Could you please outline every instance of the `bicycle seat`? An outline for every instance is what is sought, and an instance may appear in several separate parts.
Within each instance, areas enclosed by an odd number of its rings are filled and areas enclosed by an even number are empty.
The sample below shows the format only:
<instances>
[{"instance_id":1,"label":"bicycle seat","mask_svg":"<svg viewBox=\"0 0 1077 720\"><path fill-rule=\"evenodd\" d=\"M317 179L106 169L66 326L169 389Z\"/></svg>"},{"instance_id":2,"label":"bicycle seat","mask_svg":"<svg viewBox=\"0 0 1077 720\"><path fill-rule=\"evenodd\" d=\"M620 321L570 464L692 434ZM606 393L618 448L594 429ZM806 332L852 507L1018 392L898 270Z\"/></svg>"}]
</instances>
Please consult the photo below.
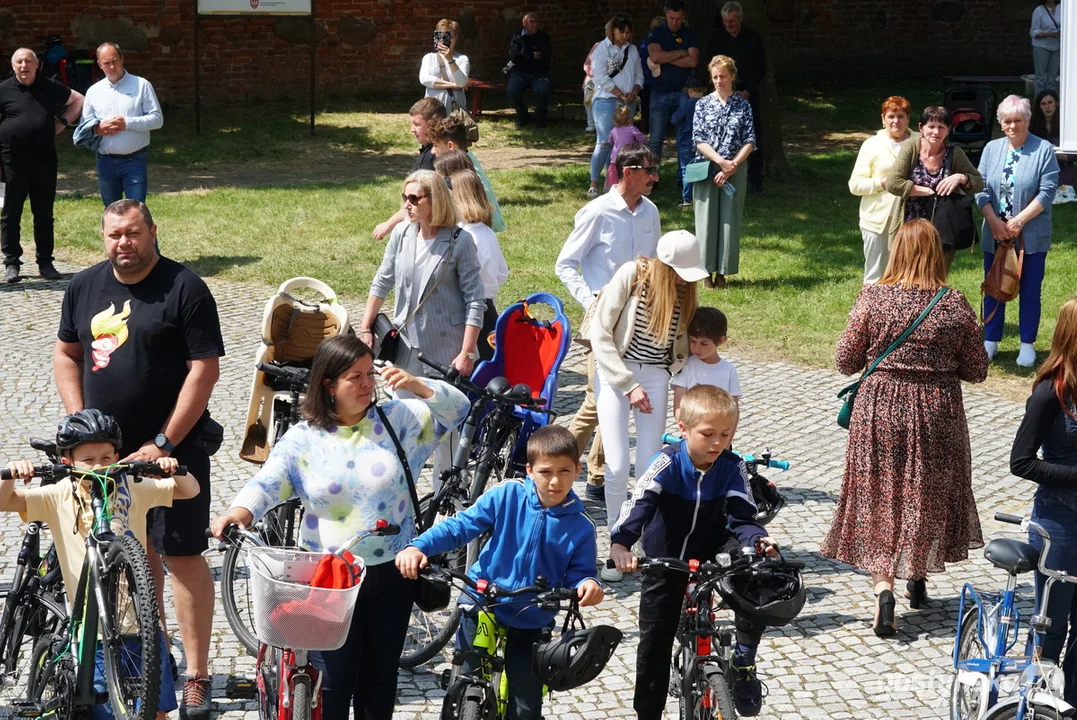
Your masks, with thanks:
<instances>
[{"instance_id":1,"label":"bicycle seat","mask_svg":"<svg viewBox=\"0 0 1077 720\"><path fill-rule=\"evenodd\" d=\"M1015 539L1006 538L991 540L984 550L984 557L997 567L1005 570L1013 575L1029 572L1036 568L1039 558L1039 551L1027 543Z\"/></svg>"}]
</instances>

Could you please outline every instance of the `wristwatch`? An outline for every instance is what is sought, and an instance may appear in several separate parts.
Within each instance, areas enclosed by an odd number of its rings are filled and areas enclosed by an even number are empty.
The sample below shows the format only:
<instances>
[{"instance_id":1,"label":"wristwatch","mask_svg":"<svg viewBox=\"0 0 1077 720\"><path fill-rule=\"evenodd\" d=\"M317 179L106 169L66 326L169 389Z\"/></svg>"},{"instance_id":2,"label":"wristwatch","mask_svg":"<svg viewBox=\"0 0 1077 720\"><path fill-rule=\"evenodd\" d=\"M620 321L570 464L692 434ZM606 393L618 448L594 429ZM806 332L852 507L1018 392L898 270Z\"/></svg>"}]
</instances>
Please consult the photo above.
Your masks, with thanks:
<instances>
[{"instance_id":1,"label":"wristwatch","mask_svg":"<svg viewBox=\"0 0 1077 720\"><path fill-rule=\"evenodd\" d=\"M480 358L479 352L472 352L462 352L465 356L474 361Z\"/></svg>"},{"instance_id":2,"label":"wristwatch","mask_svg":"<svg viewBox=\"0 0 1077 720\"><path fill-rule=\"evenodd\" d=\"M172 452L175 447L168 439L166 435L162 432L157 434L154 440L155 446L167 452Z\"/></svg>"}]
</instances>

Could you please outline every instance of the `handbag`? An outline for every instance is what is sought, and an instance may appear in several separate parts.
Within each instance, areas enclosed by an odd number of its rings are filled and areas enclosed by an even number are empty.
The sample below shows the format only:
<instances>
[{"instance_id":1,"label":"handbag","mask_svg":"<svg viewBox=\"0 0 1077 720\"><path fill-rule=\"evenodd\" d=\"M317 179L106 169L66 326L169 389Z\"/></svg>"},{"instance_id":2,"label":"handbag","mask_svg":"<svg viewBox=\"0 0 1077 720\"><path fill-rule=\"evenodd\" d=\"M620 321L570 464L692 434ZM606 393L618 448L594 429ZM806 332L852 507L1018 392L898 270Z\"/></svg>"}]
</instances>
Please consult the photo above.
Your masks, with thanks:
<instances>
[{"instance_id":1,"label":"handbag","mask_svg":"<svg viewBox=\"0 0 1077 720\"><path fill-rule=\"evenodd\" d=\"M877 368L882 361L902 344L922 322L947 291L949 289L945 286L940 288L929 304L914 321L865 371L858 380L842 389L836 396L840 399L844 399L844 403L838 414L837 424L844 429L849 429L855 398L860 386Z\"/></svg>"},{"instance_id":2,"label":"handbag","mask_svg":"<svg viewBox=\"0 0 1077 720\"><path fill-rule=\"evenodd\" d=\"M406 367L410 359L413 347L402 328L398 328L387 315L379 312L370 328L375 340L373 350L375 359L389 362L398 367ZM401 326L405 327L411 321L439 285L448 269L446 259L451 256L461 228L457 227L452 233L448 249L439 262L440 270L436 279Z\"/></svg>"},{"instance_id":3,"label":"handbag","mask_svg":"<svg viewBox=\"0 0 1077 720\"><path fill-rule=\"evenodd\" d=\"M592 107L594 97L596 89L593 79L588 78L584 88L584 95L583 104L587 107Z\"/></svg>"},{"instance_id":4,"label":"handbag","mask_svg":"<svg viewBox=\"0 0 1077 720\"><path fill-rule=\"evenodd\" d=\"M711 160L704 160L690 163L685 166L684 183L693 183L708 180L710 176Z\"/></svg>"},{"instance_id":5,"label":"handbag","mask_svg":"<svg viewBox=\"0 0 1077 720\"><path fill-rule=\"evenodd\" d=\"M972 247L976 235L972 209L973 197L961 190L958 194L943 196L935 195L930 221L939 233L944 249L962 250ZM947 153L943 174L943 179L951 174L953 151Z\"/></svg>"},{"instance_id":6,"label":"handbag","mask_svg":"<svg viewBox=\"0 0 1077 720\"><path fill-rule=\"evenodd\" d=\"M1016 239L996 240L994 259L981 286L982 299L981 308L981 320L983 324L989 323L998 309L998 305L987 318L983 318L984 302L986 296L990 296L999 303L1006 303L1016 298L1020 290L1020 280L1025 252L1022 232Z\"/></svg>"},{"instance_id":7,"label":"handbag","mask_svg":"<svg viewBox=\"0 0 1077 720\"><path fill-rule=\"evenodd\" d=\"M458 106L453 111L449 113L449 116L459 121L465 128L467 140L470 143L478 142L480 136L478 124L467 110Z\"/></svg>"},{"instance_id":8,"label":"handbag","mask_svg":"<svg viewBox=\"0 0 1077 720\"><path fill-rule=\"evenodd\" d=\"M424 612L432 612L447 608L451 598L451 586L446 583L437 583L421 575L417 581L414 603ZM422 524L420 505L413 475L405 452L397 436L384 411L380 405L375 405L378 416L395 446L399 460L404 471L413 507L414 519L417 533L421 533L425 529Z\"/></svg>"}]
</instances>

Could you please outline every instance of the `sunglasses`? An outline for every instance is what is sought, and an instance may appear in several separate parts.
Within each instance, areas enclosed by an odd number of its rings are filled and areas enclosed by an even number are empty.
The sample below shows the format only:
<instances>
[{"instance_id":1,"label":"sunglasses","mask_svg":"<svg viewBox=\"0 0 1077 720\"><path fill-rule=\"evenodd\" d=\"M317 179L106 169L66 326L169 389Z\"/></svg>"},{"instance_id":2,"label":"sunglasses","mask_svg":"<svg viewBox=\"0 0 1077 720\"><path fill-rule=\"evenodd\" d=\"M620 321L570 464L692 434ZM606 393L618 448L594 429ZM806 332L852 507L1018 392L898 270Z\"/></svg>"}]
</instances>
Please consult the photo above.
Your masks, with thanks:
<instances>
[{"instance_id":1,"label":"sunglasses","mask_svg":"<svg viewBox=\"0 0 1077 720\"><path fill-rule=\"evenodd\" d=\"M659 166L652 166L634 165L632 166L625 166L625 169L641 169L649 175L658 176L659 174Z\"/></svg>"},{"instance_id":2,"label":"sunglasses","mask_svg":"<svg viewBox=\"0 0 1077 720\"><path fill-rule=\"evenodd\" d=\"M406 203L410 203L411 205L416 206L425 198L430 197L427 194L421 195L408 194L402 193L401 196L402 201Z\"/></svg>"}]
</instances>

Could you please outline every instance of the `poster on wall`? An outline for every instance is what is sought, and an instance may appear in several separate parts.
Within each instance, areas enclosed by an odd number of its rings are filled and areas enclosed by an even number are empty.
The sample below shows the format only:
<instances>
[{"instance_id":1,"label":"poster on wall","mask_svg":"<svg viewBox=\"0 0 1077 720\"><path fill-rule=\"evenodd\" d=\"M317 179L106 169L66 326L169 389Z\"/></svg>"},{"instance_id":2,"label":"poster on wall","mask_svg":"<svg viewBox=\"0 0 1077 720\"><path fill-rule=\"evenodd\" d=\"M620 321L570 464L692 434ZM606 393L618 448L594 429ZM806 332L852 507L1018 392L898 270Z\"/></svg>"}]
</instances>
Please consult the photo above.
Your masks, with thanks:
<instances>
[{"instance_id":1,"label":"poster on wall","mask_svg":"<svg viewBox=\"0 0 1077 720\"><path fill-rule=\"evenodd\" d=\"M205 15L221 14L234 15L311 15L311 0L198 0L198 13Z\"/></svg>"},{"instance_id":2,"label":"poster on wall","mask_svg":"<svg viewBox=\"0 0 1077 720\"><path fill-rule=\"evenodd\" d=\"M1060 108L1061 118L1060 129L1061 133L1060 149L1067 153L1077 153L1077 15L1076 8L1069 7L1063 14L1061 45L1060 80Z\"/></svg>"}]
</instances>

